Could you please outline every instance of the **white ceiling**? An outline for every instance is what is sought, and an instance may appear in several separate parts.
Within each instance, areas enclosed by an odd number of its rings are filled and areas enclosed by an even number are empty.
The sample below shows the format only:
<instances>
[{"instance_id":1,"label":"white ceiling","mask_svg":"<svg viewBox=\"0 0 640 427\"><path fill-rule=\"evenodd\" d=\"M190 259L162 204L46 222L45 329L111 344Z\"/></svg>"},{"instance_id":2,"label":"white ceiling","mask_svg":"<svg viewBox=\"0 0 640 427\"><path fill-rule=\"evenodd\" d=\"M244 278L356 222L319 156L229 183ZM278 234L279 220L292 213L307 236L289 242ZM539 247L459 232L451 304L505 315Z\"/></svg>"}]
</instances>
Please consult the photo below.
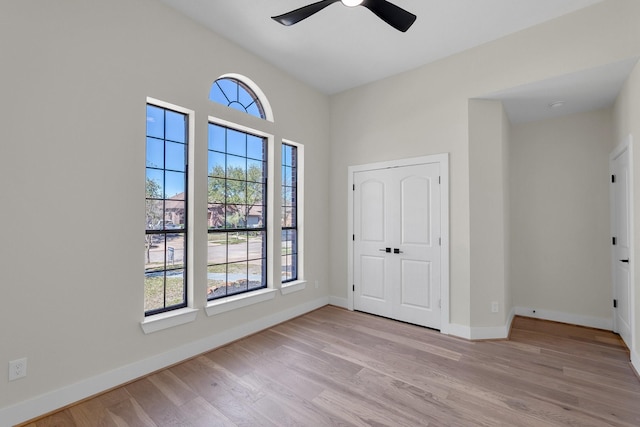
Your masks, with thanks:
<instances>
[{"instance_id":1,"label":"white ceiling","mask_svg":"<svg viewBox=\"0 0 640 427\"><path fill-rule=\"evenodd\" d=\"M269 18L315 2L314 0L159 0L164 3L324 93L333 94L406 71L603 1L599 0L391 0L397 5L417 15L415 24L405 33L393 29L364 7L349 8L338 2L293 26L285 27ZM605 107L613 101L636 61L634 60L501 92L487 97L503 100L511 120L517 122L536 120L547 116ZM565 108L550 111L547 107L553 100L566 100Z\"/></svg>"},{"instance_id":2,"label":"white ceiling","mask_svg":"<svg viewBox=\"0 0 640 427\"><path fill-rule=\"evenodd\" d=\"M501 100L512 123L519 123L543 120L568 114L572 114L606 108L613 104L623 85L637 62L639 58L632 58L626 60L549 79L505 90L484 96L481 98ZM562 102L561 106L551 107L552 103Z\"/></svg>"}]
</instances>

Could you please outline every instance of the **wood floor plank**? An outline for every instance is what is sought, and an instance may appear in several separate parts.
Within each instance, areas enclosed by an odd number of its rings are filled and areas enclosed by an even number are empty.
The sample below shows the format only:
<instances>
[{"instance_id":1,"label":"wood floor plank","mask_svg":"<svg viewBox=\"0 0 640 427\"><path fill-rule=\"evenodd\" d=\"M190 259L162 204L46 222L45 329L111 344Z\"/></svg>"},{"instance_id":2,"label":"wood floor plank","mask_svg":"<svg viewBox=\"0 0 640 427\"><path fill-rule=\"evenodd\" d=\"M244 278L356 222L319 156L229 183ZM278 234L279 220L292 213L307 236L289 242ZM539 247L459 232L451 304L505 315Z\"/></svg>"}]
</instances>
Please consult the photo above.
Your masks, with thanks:
<instances>
[{"instance_id":1,"label":"wood floor plank","mask_svg":"<svg viewBox=\"0 0 640 427\"><path fill-rule=\"evenodd\" d=\"M119 427L158 427L140 405L134 397L107 408L107 412L113 422ZM70 426L75 424L69 424Z\"/></svg>"},{"instance_id":2,"label":"wood floor plank","mask_svg":"<svg viewBox=\"0 0 640 427\"><path fill-rule=\"evenodd\" d=\"M238 427L212 404L202 397L197 397L192 400L187 402L180 406L180 412L182 413L183 419L188 426L195 427Z\"/></svg>"},{"instance_id":3,"label":"wood floor plank","mask_svg":"<svg viewBox=\"0 0 640 427\"><path fill-rule=\"evenodd\" d=\"M23 426L106 427L193 426L197 427L280 426L503 426L516 427L561 426L640 426L640 382L631 370L628 350L618 336L610 332L520 317L514 319L509 340L472 342L443 335L435 331L370 315L328 306L156 373Z\"/></svg>"},{"instance_id":4,"label":"wood floor plank","mask_svg":"<svg viewBox=\"0 0 640 427\"><path fill-rule=\"evenodd\" d=\"M127 391L133 396L135 396L135 401L144 412L156 425L163 426L177 426L182 425L181 421L181 415L179 409L165 393L155 386L155 384L147 377L132 383L126 386Z\"/></svg>"}]
</instances>

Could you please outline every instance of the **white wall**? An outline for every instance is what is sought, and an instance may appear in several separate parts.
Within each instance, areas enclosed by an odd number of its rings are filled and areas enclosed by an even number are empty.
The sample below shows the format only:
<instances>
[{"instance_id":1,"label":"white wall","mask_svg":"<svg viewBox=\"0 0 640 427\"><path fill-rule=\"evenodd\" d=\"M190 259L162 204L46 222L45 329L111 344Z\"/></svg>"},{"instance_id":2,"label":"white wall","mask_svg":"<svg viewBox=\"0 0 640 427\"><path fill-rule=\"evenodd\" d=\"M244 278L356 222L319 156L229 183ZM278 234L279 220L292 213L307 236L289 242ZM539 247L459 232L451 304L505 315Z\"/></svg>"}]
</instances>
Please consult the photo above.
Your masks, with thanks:
<instances>
[{"instance_id":1,"label":"white wall","mask_svg":"<svg viewBox=\"0 0 640 427\"><path fill-rule=\"evenodd\" d=\"M471 277L470 209L469 167L474 160L469 153L468 100L498 91L634 57L640 53L640 2L633 0L610 0L403 74L335 95L331 97L332 142L331 163L331 295L346 300L349 281L346 264L347 240L346 220L347 210L347 167L353 165L446 152L450 153L451 323L472 328L471 312L476 303L471 297L471 285L477 294L490 293L492 284L473 281ZM481 300L479 310L486 310L485 302Z\"/></svg>"},{"instance_id":2,"label":"white wall","mask_svg":"<svg viewBox=\"0 0 640 427\"><path fill-rule=\"evenodd\" d=\"M511 223L512 291L515 306L528 309L520 314L533 315L533 308L539 316L549 312L562 313L569 322L611 329L612 306L610 213L609 192L609 154L613 147L614 137L611 110L607 109L536 122L513 125L510 158L511 171Z\"/></svg>"},{"instance_id":3,"label":"white wall","mask_svg":"<svg viewBox=\"0 0 640 427\"><path fill-rule=\"evenodd\" d=\"M499 328L507 325L511 311L509 272L509 187L509 139L510 123L500 101L480 100L469 100L469 155L470 159L469 172L470 211L471 283L470 287L472 304L471 309L472 338L503 338L508 334L508 330ZM492 312L492 303L498 303L498 312Z\"/></svg>"},{"instance_id":4,"label":"white wall","mask_svg":"<svg viewBox=\"0 0 640 427\"><path fill-rule=\"evenodd\" d=\"M0 426L10 423L2 416L37 416L41 410L50 410L38 396L44 395L52 405L63 403L61 395L77 399L79 391L96 392L94 385L109 387L112 380L123 380L190 352L221 344L225 332L233 329L247 331L327 302L328 265L328 189L329 131L328 98L174 12L155 0L54 1L0 1L0 49L3 64L0 74L0 180L3 184L1 253L2 289L0 316L0 367L5 374L0 379ZM319 282L318 290L312 284L303 291L210 318L201 310L195 322L145 336L139 324L143 318L145 113L147 95L196 111L196 193L200 195L193 225L196 232L195 308L202 308L206 300L206 220L206 172L207 118L209 114L257 127L262 121L208 102L209 87L218 76L231 72L247 75L264 91L274 109L275 123L266 126L279 142L283 137L306 145L306 211L305 271L310 283ZM5 375L9 360L28 357L28 377L9 383Z\"/></svg>"}]
</instances>

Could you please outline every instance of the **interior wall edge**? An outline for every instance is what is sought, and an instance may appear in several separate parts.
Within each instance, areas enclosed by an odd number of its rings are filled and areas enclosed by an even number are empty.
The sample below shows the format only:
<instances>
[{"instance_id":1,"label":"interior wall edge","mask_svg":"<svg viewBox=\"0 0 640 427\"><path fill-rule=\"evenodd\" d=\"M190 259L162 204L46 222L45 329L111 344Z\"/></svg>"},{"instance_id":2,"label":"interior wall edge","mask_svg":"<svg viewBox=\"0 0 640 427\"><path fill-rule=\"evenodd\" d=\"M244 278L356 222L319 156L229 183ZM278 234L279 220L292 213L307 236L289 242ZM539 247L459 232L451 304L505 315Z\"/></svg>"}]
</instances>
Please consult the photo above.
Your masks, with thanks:
<instances>
[{"instance_id":1,"label":"interior wall edge","mask_svg":"<svg viewBox=\"0 0 640 427\"><path fill-rule=\"evenodd\" d=\"M516 314L515 309L516 308L512 308L509 313L506 320L505 324L501 326L475 326L471 327L470 336L470 340L481 340L504 339L508 338L513 320Z\"/></svg>"}]
</instances>

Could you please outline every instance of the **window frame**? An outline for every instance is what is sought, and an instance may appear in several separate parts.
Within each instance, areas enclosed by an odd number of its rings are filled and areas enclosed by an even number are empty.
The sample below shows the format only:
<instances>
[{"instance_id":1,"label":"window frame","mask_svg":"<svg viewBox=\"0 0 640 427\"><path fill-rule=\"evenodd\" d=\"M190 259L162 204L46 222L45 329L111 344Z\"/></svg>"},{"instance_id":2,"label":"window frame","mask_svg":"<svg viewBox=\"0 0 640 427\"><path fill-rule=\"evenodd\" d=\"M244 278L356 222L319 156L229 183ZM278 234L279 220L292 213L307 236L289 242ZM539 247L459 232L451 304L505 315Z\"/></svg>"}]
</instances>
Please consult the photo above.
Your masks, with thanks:
<instances>
[{"instance_id":1,"label":"window frame","mask_svg":"<svg viewBox=\"0 0 640 427\"><path fill-rule=\"evenodd\" d=\"M305 289L307 280L305 274L304 250L305 222L304 204L305 196L305 148L303 144L287 139L282 139L281 144L285 144L295 147L297 152L297 174L296 179L297 195L296 199L297 237L297 278L294 280L283 282L280 276L280 291L284 295ZM282 160L280 160L280 166L282 169ZM281 237L282 228L280 227L280 233ZM282 183L282 176L279 181ZM280 249L283 243L280 242ZM280 158L282 159L282 152ZM281 206L283 201L281 199Z\"/></svg>"},{"instance_id":2,"label":"window frame","mask_svg":"<svg viewBox=\"0 0 640 427\"><path fill-rule=\"evenodd\" d=\"M210 115L207 122L207 133L209 124L212 124L252 135L266 139L266 180L265 205L266 253L266 287L260 288L209 300L205 294L206 302L205 311L210 316L269 299L274 298L274 283L279 283L279 276L277 281L274 276L274 236L278 231L274 226L274 199L275 189L273 183L276 162L273 161L275 155L274 144L274 135L258 129ZM208 240L209 229L207 226L205 232ZM207 181L209 169L207 159ZM205 263L205 268L208 268L208 259Z\"/></svg>"},{"instance_id":3,"label":"window frame","mask_svg":"<svg viewBox=\"0 0 640 427\"><path fill-rule=\"evenodd\" d=\"M224 285L217 287L207 285L208 293L207 300L212 301L266 288L268 283L267 278L267 257L269 250L267 243L269 233L268 226L270 220L268 212L267 188L270 184L268 173L268 164L269 160L267 148L268 139L264 136L211 122L208 123L208 139L211 140L213 126L224 131L224 147L216 150L209 146L207 159L208 165L207 171L208 191L212 182L219 182L224 188L219 196L223 196L223 200L211 201L209 193L207 203L207 217L213 217L215 206L222 206L222 223L218 227L207 225L207 242L210 236L217 234L224 236L225 243L219 245L226 247L225 262L211 263L209 259L209 243L207 249L207 269L223 266L225 276ZM235 233L238 238L241 233L246 236L246 245L245 256L235 260L230 259L231 245L229 241ZM246 288L229 294L230 281L229 276L235 265L245 265L244 273L238 274L238 280L245 280ZM262 234L260 258L251 258L249 248L251 233L258 232ZM252 261L262 260L260 264L260 286L251 288L249 279L251 275L249 271ZM210 159L222 155L224 159L224 171L222 175L210 175L213 171ZM244 223L229 224L229 206L244 207L234 212L241 212L244 217ZM228 144L234 139L233 133L242 135L245 145L241 154L232 150ZM235 167L228 163L231 158L234 163L240 161L244 170L244 178L240 179L229 175L229 169ZM258 187L261 195L261 205L249 204L249 187ZM253 228L249 223L250 210L258 207L261 215L261 224ZM249 152L249 137L259 139L261 144L259 157ZM260 167L260 181L249 180L249 163L255 166L259 161ZM237 188L240 183L242 200L231 201L227 199L233 195L233 191L227 190L232 186ZM215 292L224 287L224 294L215 296Z\"/></svg>"},{"instance_id":4,"label":"window frame","mask_svg":"<svg viewBox=\"0 0 640 427\"><path fill-rule=\"evenodd\" d=\"M281 284L293 282L298 280L298 213L297 206L298 180L297 158L298 146L283 141L281 144L282 155L281 156L281 191L282 195L281 202L281 251L285 249L284 242L291 242L291 246L287 245L286 248L291 249L291 253L281 253ZM292 225L287 225L285 210L290 209L290 216L289 223ZM288 146L292 153L289 159L284 157ZM293 232L294 238L288 239L282 238L289 232ZM287 175L284 170L291 172L291 182L287 183ZM289 258L291 261L291 271L287 268ZM291 192L289 204L286 195ZM286 163L290 160L291 164Z\"/></svg>"},{"instance_id":5,"label":"window frame","mask_svg":"<svg viewBox=\"0 0 640 427\"><path fill-rule=\"evenodd\" d=\"M145 116L146 118L148 105L186 115L185 162L185 207L184 218L185 224L183 228L184 238L184 263L183 267L184 273L184 302L178 305L166 306L161 309L143 310L143 318L141 326L145 334L193 321L196 319L197 311L194 307L194 269L193 260L194 248L193 239L194 233L193 229L194 181L193 165L194 161L195 137L195 111L184 107L151 97L146 97L145 108ZM145 185L146 187L147 153L146 147L144 151L145 165ZM147 129L145 127L145 148L148 135ZM147 234L147 225L145 220L145 237ZM144 303L144 289L145 285L143 280L143 305ZM145 206L147 197L145 189Z\"/></svg>"},{"instance_id":6,"label":"window frame","mask_svg":"<svg viewBox=\"0 0 640 427\"><path fill-rule=\"evenodd\" d=\"M246 112L248 116L260 118L272 123L274 122L274 116L272 108L265 94L259 86L250 79L243 75L235 73L229 73L219 76L213 83L209 92L208 98L212 104L219 105L229 109L230 110L234 110L234 108L211 99L210 95L214 85L220 80L225 79L234 80L242 84L245 89L246 90L250 91L255 100L261 104L261 109L263 113L263 117L258 117Z\"/></svg>"}]
</instances>

